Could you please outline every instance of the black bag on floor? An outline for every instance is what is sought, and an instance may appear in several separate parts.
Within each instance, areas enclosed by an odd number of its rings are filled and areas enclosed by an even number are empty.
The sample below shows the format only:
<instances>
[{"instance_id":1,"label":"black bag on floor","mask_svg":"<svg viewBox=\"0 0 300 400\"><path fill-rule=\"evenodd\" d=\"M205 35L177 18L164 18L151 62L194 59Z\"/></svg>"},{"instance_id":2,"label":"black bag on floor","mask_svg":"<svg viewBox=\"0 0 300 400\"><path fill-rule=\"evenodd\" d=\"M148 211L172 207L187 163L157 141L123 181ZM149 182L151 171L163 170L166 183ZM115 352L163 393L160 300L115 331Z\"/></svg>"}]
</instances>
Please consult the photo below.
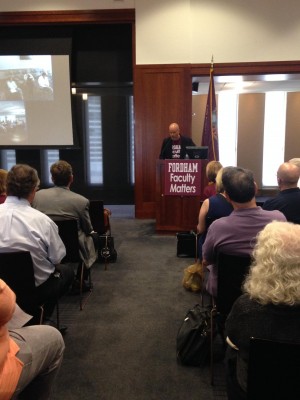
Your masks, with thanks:
<instances>
[{"instance_id":1,"label":"black bag on floor","mask_svg":"<svg viewBox=\"0 0 300 400\"><path fill-rule=\"evenodd\" d=\"M197 243L196 241L197 235L196 233L192 231L188 232L186 231L182 231L184 232L180 232L176 233L177 241L177 257L195 258L196 256L196 247Z\"/></svg>"},{"instance_id":2,"label":"black bag on floor","mask_svg":"<svg viewBox=\"0 0 300 400\"><path fill-rule=\"evenodd\" d=\"M98 252L98 261L101 262L113 263L116 262L117 258L117 252L114 246L114 237L109 235L99 235Z\"/></svg>"},{"instance_id":3,"label":"black bag on floor","mask_svg":"<svg viewBox=\"0 0 300 400\"><path fill-rule=\"evenodd\" d=\"M182 365L197 366L202 366L207 362L210 349L210 322L211 316L209 308L196 304L193 308L188 311L178 331L176 344L177 348L177 359Z\"/></svg>"}]
</instances>

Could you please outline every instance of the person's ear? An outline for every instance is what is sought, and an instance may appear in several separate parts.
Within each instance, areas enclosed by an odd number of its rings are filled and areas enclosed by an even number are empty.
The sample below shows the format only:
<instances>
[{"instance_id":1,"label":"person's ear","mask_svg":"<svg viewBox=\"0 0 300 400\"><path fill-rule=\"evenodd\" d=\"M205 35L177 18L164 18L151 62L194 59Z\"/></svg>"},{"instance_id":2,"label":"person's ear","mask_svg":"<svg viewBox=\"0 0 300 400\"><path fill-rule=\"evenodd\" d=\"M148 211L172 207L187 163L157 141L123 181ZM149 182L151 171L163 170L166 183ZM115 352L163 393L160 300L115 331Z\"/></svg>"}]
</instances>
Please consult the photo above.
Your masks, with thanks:
<instances>
[{"instance_id":1,"label":"person's ear","mask_svg":"<svg viewBox=\"0 0 300 400\"><path fill-rule=\"evenodd\" d=\"M33 201L34 200L35 194L38 189L35 187L34 187L29 194L27 200L28 200L31 205Z\"/></svg>"},{"instance_id":2,"label":"person's ear","mask_svg":"<svg viewBox=\"0 0 300 400\"><path fill-rule=\"evenodd\" d=\"M257 182L254 182L255 190L255 195L256 195L258 191L258 187L256 183Z\"/></svg>"}]
</instances>

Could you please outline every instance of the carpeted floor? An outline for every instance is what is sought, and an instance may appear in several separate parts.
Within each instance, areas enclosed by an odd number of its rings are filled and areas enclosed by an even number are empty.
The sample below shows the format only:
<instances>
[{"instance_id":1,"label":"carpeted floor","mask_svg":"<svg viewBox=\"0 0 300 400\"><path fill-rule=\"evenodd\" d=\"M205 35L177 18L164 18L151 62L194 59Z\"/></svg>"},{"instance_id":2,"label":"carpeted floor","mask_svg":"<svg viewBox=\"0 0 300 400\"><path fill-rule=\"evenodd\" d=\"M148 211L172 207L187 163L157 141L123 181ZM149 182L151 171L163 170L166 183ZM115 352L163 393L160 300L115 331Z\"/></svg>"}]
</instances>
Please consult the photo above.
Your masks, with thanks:
<instances>
[{"instance_id":1,"label":"carpeted floor","mask_svg":"<svg viewBox=\"0 0 300 400\"><path fill-rule=\"evenodd\" d=\"M61 323L69 326L65 337L66 349L63 364L58 377L53 400L164 400L226 400L223 362L216 363L215 371L215 387L210 386L209 367L197 368L179 365L176 360L176 337L177 331L187 310L200 301L200 295L185 291L181 284L184 268L193 263L193 259L176 258L176 235L156 235L154 221L150 220L137 220L133 218L111 218L112 230L118 255L117 262L109 265L106 271L103 264L96 264L92 271L94 289L83 310L79 311L79 296L67 296L60 301Z\"/></svg>"}]
</instances>

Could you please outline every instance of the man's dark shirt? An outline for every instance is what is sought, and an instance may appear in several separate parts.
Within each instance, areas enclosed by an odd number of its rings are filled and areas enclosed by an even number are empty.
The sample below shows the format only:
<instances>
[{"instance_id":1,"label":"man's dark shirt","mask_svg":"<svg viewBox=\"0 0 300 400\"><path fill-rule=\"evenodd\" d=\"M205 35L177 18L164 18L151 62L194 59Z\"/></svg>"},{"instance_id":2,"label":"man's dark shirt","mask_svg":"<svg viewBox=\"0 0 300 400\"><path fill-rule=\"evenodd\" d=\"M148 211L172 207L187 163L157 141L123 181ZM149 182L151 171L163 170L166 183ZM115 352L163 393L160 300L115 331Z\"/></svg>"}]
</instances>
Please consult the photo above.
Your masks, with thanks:
<instances>
[{"instance_id":1,"label":"man's dark shirt","mask_svg":"<svg viewBox=\"0 0 300 400\"><path fill-rule=\"evenodd\" d=\"M159 158L162 159L172 159L173 157L172 145L174 144L173 140L169 137L164 139L161 148L161 150ZM175 159L183 159L185 158L187 153L186 146L195 146L195 144L191 138L180 135L180 142L178 143L176 140L176 145L177 143L180 144L180 151L177 158Z\"/></svg>"},{"instance_id":2,"label":"man's dark shirt","mask_svg":"<svg viewBox=\"0 0 300 400\"><path fill-rule=\"evenodd\" d=\"M263 205L263 209L268 210L278 210L282 212L286 217L287 221L295 223L300 224L300 188L292 188L290 189L282 190L276 197L266 200Z\"/></svg>"}]
</instances>

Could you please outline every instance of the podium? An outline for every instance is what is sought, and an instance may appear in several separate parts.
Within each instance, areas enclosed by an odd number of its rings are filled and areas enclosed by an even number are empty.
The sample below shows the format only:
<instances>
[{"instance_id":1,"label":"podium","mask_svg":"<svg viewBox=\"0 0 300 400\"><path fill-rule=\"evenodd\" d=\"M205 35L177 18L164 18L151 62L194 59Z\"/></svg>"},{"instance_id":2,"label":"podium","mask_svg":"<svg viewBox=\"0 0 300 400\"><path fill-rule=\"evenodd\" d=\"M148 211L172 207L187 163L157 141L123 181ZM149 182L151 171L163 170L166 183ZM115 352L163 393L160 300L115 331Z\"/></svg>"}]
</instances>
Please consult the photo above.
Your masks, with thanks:
<instances>
[{"instance_id":1,"label":"podium","mask_svg":"<svg viewBox=\"0 0 300 400\"><path fill-rule=\"evenodd\" d=\"M172 195L166 195L165 169L169 160L157 160L156 165L156 231L161 233L166 232L174 232L195 230L198 222L198 216L201 203L201 195L188 195L184 194ZM201 182L202 161L193 161L199 164L199 178ZM182 160L172 160L172 163L177 163L182 162Z\"/></svg>"}]
</instances>

